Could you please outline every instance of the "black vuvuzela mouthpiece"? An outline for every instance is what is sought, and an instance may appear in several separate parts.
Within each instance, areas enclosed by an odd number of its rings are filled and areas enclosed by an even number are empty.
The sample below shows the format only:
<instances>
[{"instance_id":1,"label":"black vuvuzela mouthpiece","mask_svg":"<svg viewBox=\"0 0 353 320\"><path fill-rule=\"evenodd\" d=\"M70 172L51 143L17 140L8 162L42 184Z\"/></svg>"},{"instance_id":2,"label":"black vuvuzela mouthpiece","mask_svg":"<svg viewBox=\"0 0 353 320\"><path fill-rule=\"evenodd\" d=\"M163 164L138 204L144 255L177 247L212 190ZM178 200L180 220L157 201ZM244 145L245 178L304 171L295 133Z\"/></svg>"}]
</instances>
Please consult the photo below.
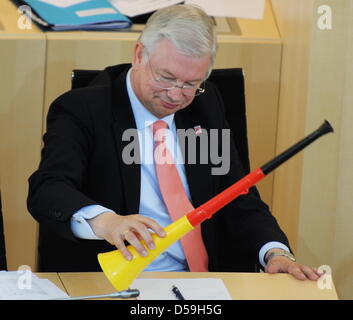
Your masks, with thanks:
<instances>
[{"instance_id":1,"label":"black vuvuzela mouthpiece","mask_svg":"<svg viewBox=\"0 0 353 320\"><path fill-rule=\"evenodd\" d=\"M300 151L320 137L325 134L330 132L334 132L333 128L329 122L326 119L323 124L319 128L291 147L283 152L267 163L261 167L262 172L266 175Z\"/></svg>"}]
</instances>

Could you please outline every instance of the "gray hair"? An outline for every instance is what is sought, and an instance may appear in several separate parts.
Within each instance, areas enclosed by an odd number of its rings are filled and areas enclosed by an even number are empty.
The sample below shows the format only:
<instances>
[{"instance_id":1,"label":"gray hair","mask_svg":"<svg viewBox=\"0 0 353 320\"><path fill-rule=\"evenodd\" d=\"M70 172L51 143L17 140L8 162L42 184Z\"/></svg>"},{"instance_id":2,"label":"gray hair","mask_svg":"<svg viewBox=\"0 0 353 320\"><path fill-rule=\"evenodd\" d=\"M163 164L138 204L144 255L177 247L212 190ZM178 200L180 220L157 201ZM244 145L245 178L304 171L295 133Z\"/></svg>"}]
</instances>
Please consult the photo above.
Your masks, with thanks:
<instances>
[{"instance_id":1,"label":"gray hair","mask_svg":"<svg viewBox=\"0 0 353 320\"><path fill-rule=\"evenodd\" d=\"M145 27L138 40L145 48L148 51L143 53L146 60L146 54L152 53L158 41L164 38L170 40L179 52L187 56L198 58L204 57L206 55L210 55L210 66L208 76L211 71L215 58L217 49L216 34L214 26L214 22L211 17L206 14L201 8L194 5L175 5L156 11L149 19Z\"/></svg>"}]
</instances>

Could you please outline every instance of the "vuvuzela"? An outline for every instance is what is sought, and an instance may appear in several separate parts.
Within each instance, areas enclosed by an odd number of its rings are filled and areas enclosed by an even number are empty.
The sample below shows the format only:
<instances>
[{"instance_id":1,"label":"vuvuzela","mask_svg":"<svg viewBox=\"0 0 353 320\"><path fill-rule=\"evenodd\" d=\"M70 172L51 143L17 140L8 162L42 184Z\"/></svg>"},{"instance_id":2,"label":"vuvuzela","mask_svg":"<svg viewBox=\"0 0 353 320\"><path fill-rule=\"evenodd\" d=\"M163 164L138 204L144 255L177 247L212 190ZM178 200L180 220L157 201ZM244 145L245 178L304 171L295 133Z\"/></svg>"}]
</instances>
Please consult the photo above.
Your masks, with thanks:
<instances>
[{"instance_id":1,"label":"vuvuzela","mask_svg":"<svg viewBox=\"0 0 353 320\"><path fill-rule=\"evenodd\" d=\"M165 228L166 237L160 238L153 234L152 236L155 243L155 250L148 250L148 256L144 257L139 255L134 247L129 244L128 249L134 257L131 261L126 260L118 250L98 254L98 259L103 272L113 285L119 291L126 290L136 278L149 264L172 244L205 220L211 218L213 214L222 208L240 195L247 193L249 189L268 174L297 153L326 133L333 132L333 128L327 120L319 128L303 139L261 167L253 171L199 207L188 213Z\"/></svg>"}]
</instances>

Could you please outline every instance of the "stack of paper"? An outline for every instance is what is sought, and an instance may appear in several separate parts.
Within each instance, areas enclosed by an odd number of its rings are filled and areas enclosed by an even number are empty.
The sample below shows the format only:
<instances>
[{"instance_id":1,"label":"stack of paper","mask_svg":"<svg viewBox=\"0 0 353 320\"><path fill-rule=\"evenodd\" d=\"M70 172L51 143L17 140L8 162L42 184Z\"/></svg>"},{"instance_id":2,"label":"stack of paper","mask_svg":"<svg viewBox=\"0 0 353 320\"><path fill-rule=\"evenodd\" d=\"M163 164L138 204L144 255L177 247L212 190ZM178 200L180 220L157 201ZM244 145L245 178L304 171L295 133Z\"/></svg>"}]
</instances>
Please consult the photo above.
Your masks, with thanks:
<instances>
[{"instance_id":1,"label":"stack of paper","mask_svg":"<svg viewBox=\"0 0 353 320\"><path fill-rule=\"evenodd\" d=\"M26 269L22 271L13 271L9 272L1 271L0 274L0 300L39 300L60 299L68 297L68 295L57 287L50 281L47 279L41 279Z\"/></svg>"},{"instance_id":2,"label":"stack of paper","mask_svg":"<svg viewBox=\"0 0 353 320\"><path fill-rule=\"evenodd\" d=\"M112 4L115 7L122 13L130 17L134 17L140 15L152 12L162 8L181 3L184 1L178 0L109 0Z\"/></svg>"},{"instance_id":3,"label":"stack of paper","mask_svg":"<svg viewBox=\"0 0 353 320\"><path fill-rule=\"evenodd\" d=\"M184 2L187 4L194 4L202 8L211 16L232 17L250 19L262 19L263 17L265 5L265 0L187 0L183 1L177 0L108 0L122 13L130 17L133 17L147 13L169 6Z\"/></svg>"},{"instance_id":4,"label":"stack of paper","mask_svg":"<svg viewBox=\"0 0 353 320\"><path fill-rule=\"evenodd\" d=\"M198 5L204 9L206 13L212 16L231 17L237 18L254 19L263 19L265 4L265 0L216 0L218 1L210 0L186 0L185 3Z\"/></svg>"},{"instance_id":5,"label":"stack of paper","mask_svg":"<svg viewBox=\"0 0 353 320\"><path fill-rule=\"evenodd\" d=\"M232 299L222 280L222 279L211 278L183 279L178 278L174 279L137 279L132 283L131 288L138 289L140 292L139 300L177 300L177 298L173 292L171 287L176 286L182 294L185 300L230 300Z\"/></svg>"},{"instance_id":6,"label":"stack of paper","mask_svg":"<svg viewBox=\"0 0 353 320\"><path fill-rule=\"evenodd\" d=\"M120 13L108 0L22 0L23 3L31 7L31 12L26 11L26 14L31 16L32 19L43 26L55 31L70 30L110 30L126 28L131 26L131 22L129 18Z\"/></svg>"}]
</instances>

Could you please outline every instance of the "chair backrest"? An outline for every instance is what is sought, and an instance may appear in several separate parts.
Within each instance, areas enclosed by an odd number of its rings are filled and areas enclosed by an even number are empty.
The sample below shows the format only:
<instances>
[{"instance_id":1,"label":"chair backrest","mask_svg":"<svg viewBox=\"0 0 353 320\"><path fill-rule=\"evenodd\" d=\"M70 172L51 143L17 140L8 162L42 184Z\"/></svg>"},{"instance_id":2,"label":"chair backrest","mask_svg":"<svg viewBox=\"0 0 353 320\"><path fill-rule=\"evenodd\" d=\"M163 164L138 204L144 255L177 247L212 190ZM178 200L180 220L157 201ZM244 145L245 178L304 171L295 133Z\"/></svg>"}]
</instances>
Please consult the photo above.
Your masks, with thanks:
<instances>
[{"instance_id":1,"label":"chair backrest","mask_svg":"<svg viewBox=\"0 0 353 320\"><path fill-rule=\"evenodd\" d=\"M244 79L243 70L240 68L230 68L228 69L214 69L207 81L211 82L217 87L221 94L225 108L226 117L233 135L238 152L243 166L246 173L248 173L250 169L249 158L247 132L247 124L244 85ZM72 89L88 86L101 70L76 70L78 69L72 71Z\"/></svg>"},{"instance_id":2,"label":"chair backrest","mask_svg":"<svg viewBox=\"0 0 353 320\"><path fill-rule=\"evenodd\" d=\"M212 82L217 87L221 94L225 109L226 119L232 132L237 150L238 150L241 162L246 173L249 173L250 169L249 154L248 146L247 125L244 76L242 68L230 68L228 69L214 69L211 74L208 80Z\"/></svg>"},{"instance_id":3,"label":"chair backrest","mask_svg":"<svg viewBox=\"0 0 353 320\"><path fill-rule=\"evenodd\" d=\"M0 194L0 270L7 270L6 254L5 247L5 241L3 225L2 209L1 202L1 192Z\"/></svg>"}]
</instances>

